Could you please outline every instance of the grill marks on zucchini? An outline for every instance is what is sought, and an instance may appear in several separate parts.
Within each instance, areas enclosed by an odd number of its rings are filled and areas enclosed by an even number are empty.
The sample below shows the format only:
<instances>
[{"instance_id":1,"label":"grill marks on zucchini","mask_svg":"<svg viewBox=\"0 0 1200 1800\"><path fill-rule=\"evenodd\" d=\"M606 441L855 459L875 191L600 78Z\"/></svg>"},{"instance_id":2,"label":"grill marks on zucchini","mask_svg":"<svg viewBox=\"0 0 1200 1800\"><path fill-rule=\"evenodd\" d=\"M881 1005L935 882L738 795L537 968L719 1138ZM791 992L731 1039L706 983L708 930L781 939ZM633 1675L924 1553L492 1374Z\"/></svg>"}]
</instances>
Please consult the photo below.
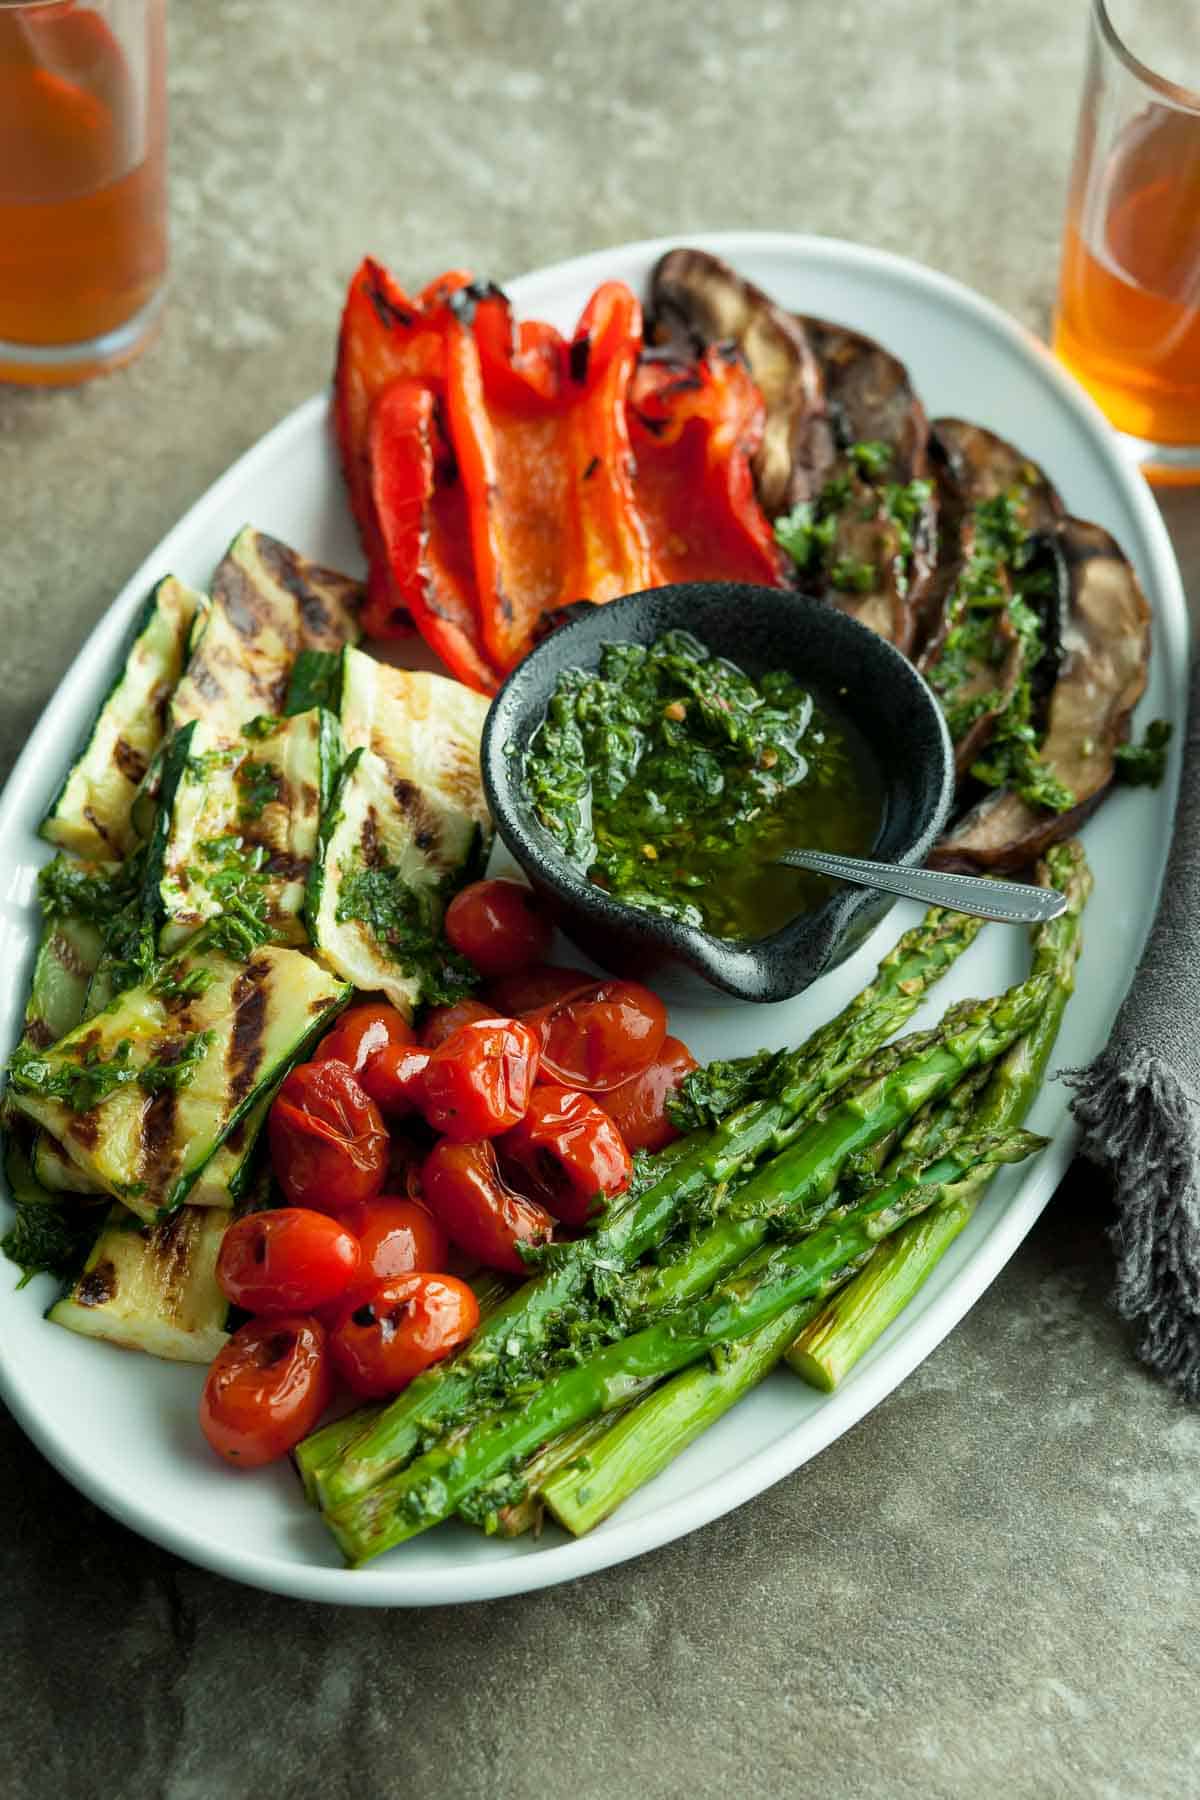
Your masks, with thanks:
<instances>
[{"instance_id":1,"label":"grill marks on zucchini","mask_svg":"<svg viewBox=\"0 0 1200 1800\"><path fill-rule=\"evenodd\" d=\"M226 1304L215 1284L215 1258L229 1211L251 1184L256 1139L284 1074L332 1022L351 991L324 967L287 945L308 946L304 908L321 881L320 834L342 817L332 798L360 766L371 778L348 843L352 872L376 883L338 927L354 938L362 985L451 998L466 977L440 937L441 912L452 889L483 866L489 831L477 757L486 700L438 676L385 669L354 650L361 585L248 528L237 536L214 576L211 600L169 578L154 591L123 669L46 823L45 836L89 858L58 857L41 895L47 917L18 1065L10 1088L6 1167L11 1191L31 1220L50 1222L70 1256L36 1233L10 1232L9 1245L27 1269L71 1273L103 1214L77 1196L111 1196L114 1204L83 1271L48 1316L68 1328L162 1356L208 1362L224 1340ZM328 891L331 918L350 891L336 882ZM338 716L352 727L344 746Z\"/></svg>"},{"instance_id":2,"label":"grill marks on zucchini","mask_svg":"<svg viewBox=\"0 0 1200 1800\"><path fill-rule=\"evenodd\" d=\"M490 826L479 768L479 745L488 699L438 675L389 668L349 646L342 656L340 725L348 756L321 828L321 845L307 893L306 915L313 944L326 964L362 989L381 991L409 1017L417 1002L458 998L469 987L469 972L441 940L441 920L449 894L483 868L490 842Z\"/></svg>"},{"instance_id":3,"label":"grill marks on zucchini","mask_svg":"<svg viewBox=\"0 0 1200 1800\"><path fill-rule=\"evenodd\" d=\"M347 750L367 749L384 762L392 783L405 783L405 792L425 796L447 814L461 816L487 830L489 823L479 767L479 744L489 705L488 698L442 677L420 671L399 670L380 663L350 647L343 653L341 728Z\"/></svg>"},{"instance_id":4,"label":"grill marks on zucchini","mask_svg":"<svg viewBox=\"0 0 1200 1800\"><path fill-rule=\"evenodd\" d=\"M471 817L456 813L411 783L393 781L387 764L370 750L358 749L348 758L333 802L322 828L322 848L309 887L307 916L314 945L324 961L360 989L381 991L408 1017L421 999L439 1003L461 997L471 986L471 972L441 939L441 922L448 895L481 868L486 854L479 825Z\"/></svg>"},{"instance_id":5,"label":"grill marks on zucchini","mask_svg":"<svg viewBox=\"0 0 1200 1800\"><path fill-rule=\"evenodd\" d=\"M300 946L308 942L302 915L306 883L316 850L323 799L331 793L341 748L335 720L317 709L286 719L255 722L268 728L226 746L205 722L195 722L190 752L167 822L157 898L163 951L174 951L196 930L223 913L242 916L249 907L257 920L256 936Z\"/></svg>"},{"instance_id":6,"label":"grill marks on zucchini","mask_svg":"<svg viewBox=\"0 0 1200 1800\"><path fill-rule=\"evenodd\" d=\"M107 1191L148 1221L188 1198L241 1120L269 1098L281 1076L346 1001L348 991L306 956L286 948L263 946L241 967L220 956L203 953L180 959L185 976L200 971L207 978L202 991L167 1002L148 985L125 991L106 1011L66 1036L42 1061L35 1080L23 1079L13 1096L15 1106L64 1143L73 1159ZM99 1063L127 1067L130 1075L86 1110L75 1111L60 1094L62 1072ZM206 1203L229 1204L231 1184L245 1159L235 1149L222 1158L203 1188ZM161 1073L187 1063L178 1086Z\"/></svg>"},{"instance_id":7,"label":"grill marks on zucchini","mask_svg":"<svg viewBox=\"0 0 1200 1800\"><path fill-rule=\"evenodd\" d=\"M193 718L208 721L218 739L235 740L242 724L258 715L284 712L292 666L302 650L334 652L360 637L357 614L361 593L359 584L306 558L266 535L247 527L237 535L213 577L210 614L171 704L171 723L175 730Z\"/></svg>"},{"instance_id":8,"label":"grill marks on zucchini","mask_svg":"<svg viewBox=\"0 0 1200 1800\"><path fill-rule=\"evenodd\" d=\"M170 575L155 587L138 621L120 673L100 709L83 746L40 828L45 839L84 858L120 860L132 850L135 836L131 816L135 795L164 737L168 699L179 678L194 621L203 605L202 597Z\"/></svg>"},{"instance_id":9,"label":"grill marks on zucchini","mask_svg":"<svg viewBox=\"0 0 1200 1800\"><path fill-rule=\"evenodd\" d=\"M234 1020L226 1057L229 1096L232 1105L237 1108L254 1086L263 1055L267 1013L267 997L263 987L266 971L260 963L243 970L233 985Z\"/></svg>"},{"instance_id":10,"label":"grill marks on zucchini","mask_svg":"<svg viewBox=\"0 0 1200 1800\"><path fill-rule=\"evenodd\" d=\"M210 1361L225 1342L228 1306L216 1282L216 1261L225 1225L223 1216L185 1205L165 1221L138 1230L122 1207L113 1209L79 1277L46 1316L53 1322L84 1335L104 1339L122 1348L140 1350L166 1359L204 1364Z\"/></svg>"}]
</instances>

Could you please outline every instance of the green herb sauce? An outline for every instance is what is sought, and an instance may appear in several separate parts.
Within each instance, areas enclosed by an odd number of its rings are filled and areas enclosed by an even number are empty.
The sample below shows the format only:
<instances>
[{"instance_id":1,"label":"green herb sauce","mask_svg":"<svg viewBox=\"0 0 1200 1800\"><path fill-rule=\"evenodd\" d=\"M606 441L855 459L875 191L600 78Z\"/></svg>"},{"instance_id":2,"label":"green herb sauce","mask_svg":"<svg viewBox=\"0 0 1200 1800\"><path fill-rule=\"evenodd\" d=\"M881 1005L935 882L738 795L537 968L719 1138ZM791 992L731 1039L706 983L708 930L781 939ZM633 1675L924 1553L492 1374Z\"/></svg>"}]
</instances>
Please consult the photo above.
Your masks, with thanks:
<instances>
[{"instance_id":1,"label":"green herb sauce","mask_svg":"<svg viewBox=\"0 0 1200 1800\"><path fill-rule=\"evenodd\" d=\"M893 450L886 443L870 440L850 445L844 453L844 470L830 478L814 501L800 502L774 523L775 539L801 574L842 592L867 594L885 586L889 564L898 593L907 593L915 544L914 533L932 490L930 481L916 478L904 484L882 480L893 460ZM875 525L872 557L846 552L842 539L861 547L864 542L863 525Z\"/></svg>"},{"instance_id":2,"label":"green herb sauce","mask_svg":"<svg viewBox=\"0 0 1200 1800\"><path fill-rule=\"evenodd\" d=\"M451 948L440 930L445 905L458 883L452 880L435 887L417 887L405 880L400 870L382 857L371 866L360 861L346 873L338 893L335 915L337 922L358 921L369 927L381 952L404 973L419 980L421 1001L436 1005L452 1004L470 994L479 980L471 964Z\"/></svg>"},{"instance_id":3,"label":"green herb sauce","mask_svg":"<svg viewBox=\"0 0 1200 1800\"><path fill-rule=\"evenodd\" d=\"M880 819L881 798L873 766L842 723L818 705L795 677L776 670L756 681L684 632L672 632L648 648L624 642L605 645L596 671L565 670L524 761L524 785L535 814L569 860L619 900L735 940L764 936L825 901L832 889L824 879L775 865L781 851L802 847L861 854L871 846Z\"/></svg>"},{"instance_id":4,"label":"green herb sauce","mask_svg":"<svg viewBox=\"0 0 1200 1800\"><path fill-rule=\"evenodd\" d=\"M1045 652L1041 622L1030 602L1054 581L1050 571L1033 566L1033 542L1020 517L1026 490L1017 489L974 506L974 549L948 602L950 621L942 652L926 676L942 707L952 739L958 743L976 720L1003 703L999 690L979 691L977 676L991 664L998 668L1009 652L996 627L1004 616L1020 642L1020 675L1013 692L997 718L984 754L971 765L972 778L991 787L1010 787L1031 806L1062 812L1075 805L1075 796L1040 758L1038 733L1034 725L1031 678Z\"/></svg>"}]
</instances>

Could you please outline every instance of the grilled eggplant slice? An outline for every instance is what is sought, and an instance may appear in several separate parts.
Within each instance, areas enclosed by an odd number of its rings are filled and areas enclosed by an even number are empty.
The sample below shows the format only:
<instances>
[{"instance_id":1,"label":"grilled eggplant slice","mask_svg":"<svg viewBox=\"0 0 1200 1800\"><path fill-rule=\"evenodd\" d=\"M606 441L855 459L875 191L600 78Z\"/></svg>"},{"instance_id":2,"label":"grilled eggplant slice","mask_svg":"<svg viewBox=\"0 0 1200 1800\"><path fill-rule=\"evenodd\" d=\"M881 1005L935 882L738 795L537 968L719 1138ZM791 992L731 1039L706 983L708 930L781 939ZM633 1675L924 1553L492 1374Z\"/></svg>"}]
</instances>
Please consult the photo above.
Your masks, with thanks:
<instances>
[{"instance_id":1,"label":"grilled eggplant slice","mask_svg":"<svg viewBox=\"0 0 1200 1800\"><path fill-rule=\"evenodd\" d=\"M835 450L843 452L855 443L884 443L892 453L886 471L888 480L904 483L927 475L929 426L925 412L911 384L905 365L875 340L847 328L805 315L799 319L819 361L824 384L826 419Z\"/></svg>"},{"instance_id":2,"label":"grilled eggplant slice","mask_svg":"<svg viewBox=\"0 0 1200 1800\"><path fill-rule=\"evenodd\" d=\"M163 739L170 697L179 679L193 623L204 603L198 594L170 575L156 585L139 619L120 674L101 707L85 743L40 827L41 835L52 843L93 861L121 860L133 849L136 835L131 815L135 797Z\"/></svg>"},{"instance_id":3,"label":"grilled eggplant slice","mask_svg":"<svg viewBox=\"0 0 1200 1800\"><path fill-rule=\"evenodd\" d=\"M1060 496L1039 465L1016 447L984 427L946 416L933 421L931 450L949 472L964 508L1005 494L1013 497L1018 505L1021 524L1032 533L1052 526L1066 511Z\"/></svg>"},{"instance_id":4,"label":"grilled eggplant slice","mask_svg":"<svg viewBox=\"0 0 1200 1800\"><path fill-rule=\"evenodd\" d=\"M912 650L936 571L938 492L929 472L927 418L903 364L875 340L820 319L800 319L820 363L825 393L827 450L815 456L813 470L794 469L792 499L809 504L827 524L822 550L798 576L802 589L855 616L906 653ZM813 487L814 470L821 470L822 487Z\"/></svg>"},{"instance_id":5,"label":"grilled eggplant slice","mask_svg":"<svg viewBox=\"0 0 1200 1800\"><path fill-rule=\"evenodd\" d=\"M49 1320L75 1332L170 1360L208 1364L226 1342L229 1306L216 1281L216 1258L229 1219L224 1214L186 1205L158 1224L141 1226L123 1206L112 1209L79 1277L46 1314Z\"/></svg>"},{"instance_id":6,"label":"grilled eggplant slice","mask_svg":"<svg viewBox=\"0 0 1200 1800\"><path fill-rule=\"evenodd\" d=\"M306 956L292 949L264 946L240 966L212 953L181 957L171 993L144 986L132 988L37 1058L15 1058L9 1072L13 1105L58 1139L81 1169L148 1223L189 1199L219 1148L273 1091L287 1069L328 1026L348 997L348 989ZM116 1070L128 1073L118 1086L111 1083Z\"/></svg>"},{"instance_id":7,"label":"grilled eggplant slice","mask_svg":"<svg viewBox=\"0 0 1200 1800\"><path fill-rule=\"evenodd\" d=\"M252 888L257 911L275 941L303 945L308 939L301 915L322 812L329 802L342 753L336 720L324 709L314 708L283 720L264 720L251 738L229 745L217 740L204 721L193 724L189 751L173 796L159 868L157 902L164 921L159 940L163 951L176 950L196 929L225 911L234 887L238 905L245 904L245 888Z\"/></svg>"},{"instance_id":8,"label":"grilled eggplant slice","mask_svg":"<svg viewBox=\"0 0 1200 1800\"><path fill-rule=\"evenodd\" d=\"M917 664L925 672L939 653L942 639L950 624L948 604L963 571L975 550L974 514L978 505L1005 497L1012 501L1019 524L1033 534L1049 531L1065 511L1061 498L1039 465L1012 444L983 427L952 417L934 420L929 439L930 466L939 497L938 566L919 606L916 627Z\"/></svg>"},{"instance_id":9,"label":"grilled eggplant slice","mask_svg":"<svg viewBox=\"0 0 1200 1800\"><path fill-rule=\"evenodd\" d=\"M719 258L697 250L682 248L664 254L650 276L648 339L656 344L683 346L691 355L720 340L738 344L767 406L763 442L754 459L755 484L761 506L772 517L793 503L793 469L811 470L816 456L814 433L824 408L818 365L802 324Z\"/></svg>"},{"instance_id":10,"label":"grilled eggplant slice","mask_svg":"<svg viewBox=\"0 0 1200 1800\"><path fill-rule=\"evenodd\" d=\"M212 602L204 628L171 704L170 723L175 731L191 719L204 719L217 739L236 742L242 726L257 716L283 713L293 663L303 649L335 651L359 638L358 609L362 591L359 583L312 562L266 534L247 526L235 539L213 577Z\"/></svg>"},{"instance_id":11,"label":"grilled eggplant slice","mask_svg":"<svg viewBox=\"0 0 1200 1800\"><path fill-rule=\"evenodd\" d=\"M1101 526L1067 517L1056 524L1054 534L1069 587L1069 609L1063 631L1061 666L1048 703L1046 733L1039 748L1042 764L1073 796L1074 804L1060 813L1033 806L1011 789L1001 788L986 796L943 838L930 859L934 866L953 869L1014 872L1028 867L1053 843L1073 834L1097 805L1114 778L1116 749L1127 739L1132 712L1145 688L1151 641L1150 610L1131 566L1113 539Z\"/></svg>"}]
</instances>

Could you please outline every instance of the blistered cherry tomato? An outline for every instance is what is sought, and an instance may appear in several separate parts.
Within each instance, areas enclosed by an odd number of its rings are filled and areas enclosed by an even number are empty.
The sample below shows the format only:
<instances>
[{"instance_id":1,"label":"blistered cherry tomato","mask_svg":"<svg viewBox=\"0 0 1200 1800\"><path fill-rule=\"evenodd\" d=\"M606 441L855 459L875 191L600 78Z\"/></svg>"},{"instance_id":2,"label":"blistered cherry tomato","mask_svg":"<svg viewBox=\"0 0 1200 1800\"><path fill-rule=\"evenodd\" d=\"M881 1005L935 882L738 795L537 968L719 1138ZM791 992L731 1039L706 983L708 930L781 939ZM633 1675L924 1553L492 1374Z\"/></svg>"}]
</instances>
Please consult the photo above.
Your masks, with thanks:
<instances>
[{"instance_id":1,"label":"blistered cherry tomato","mask_svg":"<svg viewBox=\"0 0 1200 1800\"><path fill-rule=\"evenodd\" d=\"M499 1015L518 1017L536 1011L595 986L596 977L584 971L540 963L507 975L503 975L487 983L486 994Z\"/></svg>"},{"instance_id":2,"label":"blistered cherry tomato","mask_svg":"<svg viewBox=\"0 0 1200 1800\"><path fill-rule=\"evenodd\" d=\"M488 1018L497 1018L497 1009L483 1002L469 997L449 1005L433 1007L424 1015L419 1032L419 1043L430 1051L443 1043L465 1024Z\"/></svg>"},{"instance_id":3,"label":"blistered cherry tomato","mask_svg":"<svg viewBox=\"0 0 1200 1800\"><path fill-rule=\"evenodd\" d=\"M282 1457L313 1429L332 1394L332 1374L324 1327L314 1317L298 1316L251 1320L230 1337L209 1368L200 1404L200 1426L213 1449L232 1464L244 1468L254 1468Z\"/></svg>"},{"instance_id":4,"label":"blistered cherry tomato","mask_svg":"<svg viewBox=\"0 0 1200 1800\"><path fill-rule=\"evenodd\" d=\"M364 1221L359 1236L362 1262L358 1288L368 1281L376 1282L409 1272L435 1272L445 1269L448 1254L447 1235L428 1207L419 1201L395 1196L381 1196L364 1209Z\"/></svg>"},{"instance_id":5,"label":"blistered cherry tomato","mask_svg":"<svg viewBox=\"0 0 1200 1800\"><path fill-rule=\"evenodd\" d=\"M540 1036L542 1079L590 1091L603 1091L613 1088L645 1069L658 1054L666 1035L666 1009L657 996L639 983L619 980L598 981L583 992L564 999L528 1017L528 1023Z\"/></svg>"},{"instance_id":6,"label":"blistered cherry tomato","mask_svg":"<svg viewBox=\"0 0 1200 1800\"><path fill-rule=\"evenodd\" d=\"M374 1196L382 1187L388 1154L388 1137L378 1108L345 1064L332 1060L299 1064L286 1078L270 1110L268 1132L273 1170L292 1204L333 1212Z\"/></svg>"},{"instance_id":7,"label":"blistered cherry tomato","mask_svg":"<svg viewBox=\"0 0 1200 1800\"><path fill-rule=\"evenodd\" d=\"M363 1259L359 1241L334 1218L306 1208L280 1208L248 1214L230 1226L221 1241L216 1270L218 1284L228 1299L249 1312L260 1314L309 1313L339 1298L355 1283Z\"/></svg>"},{"instance_id":8,"label":"blistered cherry tomato","mask_svg":"<svg viewBox=\"0 0 1200 1800\"><path fill-rule=\"evenodd\" d=\"M675 1140L680 1135L665 1111L666 1099L698 1065L682 1041L667 1035L655 1060L637 1075L598 1096L598 1103L613 1120L629 1150L656 1152Z\"/></svg>"},{"instance_id":9,"label":"blistered cherry tomato","mask_svg":"<svg viewBox=\"0 0 1200 1800\"><path fill-rule=\"evenodd\" d=\"M313 1057L315 1061L337 1060L346 1064L358 1077L376 1053L388 1044L405 1045L414 1042L414 1031L397 1009L386 1002L365 1002L350 1007L342 1013L333 1028L319 1043Z\"/></svg>"},{"instance_id":10,"label":"blistered cherry tomato","mask_svg":"<svg viewBox=\"0 0 1200 1800\"><path fill-rule=\"evenodd\" d=\"M449 904L444 919L445 938L485 976L501 975L544 958L552 937L552 925L529 888L507 879L484 879L462 889Z\"/></svg>"},{"instance_id":11,"label":"blistered cherry tomato","mask_svg":"<svg viewBox=\"0 0 1200 1800\"><path fill-rule=\"evenodd\" d=\"M611 1118L589 1096L577 1090L557 1085L538 1085L523 1119L496 1143L501 1162L517 1165L534 1195L560 1220L572 1226L583 1226L601 1210L606 1200L627 1188L633 1170L630 1154Z\"/></svg>"},{"instance_id":12,"label":"blistered cherry tomato","mask_svg":"<svg viewBox=\"0 0 1200 1800\"><path fill-rule=\"evenodd\" d=\"M533 1031L519 1021L492 1019L468 1023L431 1053L422 1078L421 1110L430 1125L460 1142L493 1136L516 1124L526 1110L538 1071L538 1041Z\"/></svg>"},{"instance_id":13,"label":"blistered cherry tomato","mask_svg":"<svg viewBox=\"0 0 1200 1800\"><path fill-rule=\"evenodd\" d=\"M365 1090L385 1114L393 1117L406 1115L418 1109L421 1102L423 1076L429 1059L429 1052L418 1045L388 1044L376 1053L363 1071L360 1079Z\"/></svg>"},{"instance_id":14,"label":"blistered cherry tomato","mask_svg":"<svg viewBox=\"0 0 1200 1800\"><path fill-rule=\"evenodd\" d=\"M550 1240L554 1220L545 1208L510 1188L502 1177L491 1140L457 1144L445 1138L432 1149L422 1169L423 1197L455 1245L489 1267L519 1275L529 1273L517 1247L521 1244L535 1245Z\"/></svg>"},{"instance_id":15,"label":"blistered cherry tomato","mask_svg":"<svg viewBox=\"0 0 1200 1800\"><path fill-rule=\"evenodd\" d=\"M359 1396L382 1398L399 1392L418 1375L469 1337L479 1320L479 1306L469 1286L452 1276L410 1272L381 1283L346 1311L330 1335L330 1354L336 1371L350 1389Z\"/></svg>"}]
</instances>

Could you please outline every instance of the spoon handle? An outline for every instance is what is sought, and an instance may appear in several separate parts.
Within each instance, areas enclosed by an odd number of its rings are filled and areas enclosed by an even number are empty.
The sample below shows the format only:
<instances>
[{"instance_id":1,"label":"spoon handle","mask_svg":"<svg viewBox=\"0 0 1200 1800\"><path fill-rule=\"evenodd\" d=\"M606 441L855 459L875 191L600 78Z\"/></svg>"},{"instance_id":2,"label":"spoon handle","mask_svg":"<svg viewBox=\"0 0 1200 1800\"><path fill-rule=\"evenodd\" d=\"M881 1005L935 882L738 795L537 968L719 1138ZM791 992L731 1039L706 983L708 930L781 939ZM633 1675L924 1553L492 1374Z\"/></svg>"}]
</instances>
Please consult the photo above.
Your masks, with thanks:
<instances>
[{"instance_id":1,"label":"spoon handle","mask_svg":"<svg viewBox=\"0 0 1200 1800\"><path fill-rule=\"evenodd\" d=\"M1042 924L1060 915L1067 906L1067 897L1055 889L923 868L909 867L816 851L792 850L778 856L780 864L813 872L990 920L1016 924Z\"/></svg>"}]
</instances>

